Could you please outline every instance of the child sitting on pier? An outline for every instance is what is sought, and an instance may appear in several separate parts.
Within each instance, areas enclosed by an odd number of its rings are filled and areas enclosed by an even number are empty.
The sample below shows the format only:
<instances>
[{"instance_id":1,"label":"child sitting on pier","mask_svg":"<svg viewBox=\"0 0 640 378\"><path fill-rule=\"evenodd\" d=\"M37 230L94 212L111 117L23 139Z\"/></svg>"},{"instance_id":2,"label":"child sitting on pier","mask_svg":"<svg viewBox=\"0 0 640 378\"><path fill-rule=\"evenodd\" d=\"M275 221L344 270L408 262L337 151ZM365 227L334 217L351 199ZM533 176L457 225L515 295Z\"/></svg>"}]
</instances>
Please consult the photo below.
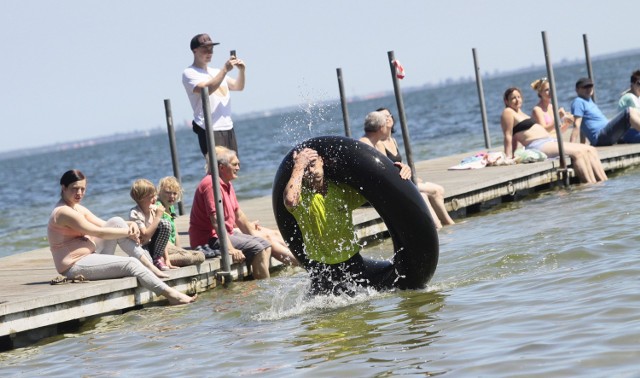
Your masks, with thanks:
<instances>
[{"instance_id":1,"label":"child sitting on pier","mask_svg":"<svg viewBox=\"0 0 640 378\"><path fill-rule=\"evenodd\" d=\"M165 209L162 215L162 219L167 221L171 225L169 240L166 247L171 265L180 267L185 266L198 264L204 262L205 256L202 251L187 250L180 247L179 234L175 225L175 218L177 217L174 205L182 199L183 190L180 184L176 178L172 176L168 176L160 179L158 185L156 206L161 206Z\"/></svg>"},{"instance_id":2,"label":"child sitting on pier","mask_svg":"<svg viewBox=\"0 0 640 378\"><path fill-rule=\"evenodd\" d=\"M136 202L136 206L130 209L129 219L137 224L140 231L140 243L142 247L149 252L153 260L153 264L159 269L163 271L169 270L172 268L177 268L172 265L167 252L167 244L170 238L172 229L171 223L167 220L162 218L166 208L161 203L157 204L156 188L148 179L138 179L133 184L130 191L131 198Z\"/></svg>"}]
</instances>

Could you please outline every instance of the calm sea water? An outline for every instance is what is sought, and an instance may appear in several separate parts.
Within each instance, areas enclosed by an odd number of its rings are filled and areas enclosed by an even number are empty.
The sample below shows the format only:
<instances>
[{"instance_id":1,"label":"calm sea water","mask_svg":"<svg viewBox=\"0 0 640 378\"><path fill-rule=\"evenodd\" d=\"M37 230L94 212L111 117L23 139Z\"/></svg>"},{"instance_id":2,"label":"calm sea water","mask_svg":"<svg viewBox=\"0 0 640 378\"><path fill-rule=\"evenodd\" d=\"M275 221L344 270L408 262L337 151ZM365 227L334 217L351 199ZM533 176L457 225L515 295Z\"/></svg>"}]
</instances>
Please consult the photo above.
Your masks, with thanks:
<instances>
[{"instance_id":1,"label":"calm sea water","mask_svg":"<svg viewBox=\"0 0 640 378\"><path fill-rule=\"evenodd\" d=\"M183 307L155 307L91 321L78 333L62 335L31 347L0 353L0 376L131 376L137 374L156 376L293 376L421 376L441 374L456 376L638 376L637 362L640 357L640 299L637 218L640 205L634 200L640 169L619 172L604 184L551 191L471 217L441 231L441 258L436 273L427 290L384 293L365 293L355 298L305 298L306 273L287 269L268 281L241 283L204 293L196 304ZM166 135L154 135L147 138L1 161L0 176L6 184L1 189L6 211L0 222L2 256L47 246L45 232L47 217L59 194L58 178L67 168L81 168L90 180L85 204L100 216L125 215L132 204L127 191L134 178L146 177L154 181L172 172L169 155L148 159L147 154L137 153L139 145L168 146ZM237 122L242 168L236 187L242 199L269 194L275 168L293 144L310 136L343 133L339 104L310 104L293 112ZM474 83L463 83L405 93L404 98L415 160L485 149ZM594 62L598 102L610 115L640 56L627 56ZM535 95L526 85L544 73L542 69L484 80L492 144L501 147L499 120L502 91L511 84L524 88L526 110L535 105ZM189 130L180 130L177 135L187 211L195 185L204 172L194 136ZM583 64L556 68L559 101L568 108L576 78L586 74ZM378 106L396 107L392 96L349 104L353 136L359 136L364 115ZM369 254L386 255L389 245L370 248Z\"/></svg>"}]
</instances>

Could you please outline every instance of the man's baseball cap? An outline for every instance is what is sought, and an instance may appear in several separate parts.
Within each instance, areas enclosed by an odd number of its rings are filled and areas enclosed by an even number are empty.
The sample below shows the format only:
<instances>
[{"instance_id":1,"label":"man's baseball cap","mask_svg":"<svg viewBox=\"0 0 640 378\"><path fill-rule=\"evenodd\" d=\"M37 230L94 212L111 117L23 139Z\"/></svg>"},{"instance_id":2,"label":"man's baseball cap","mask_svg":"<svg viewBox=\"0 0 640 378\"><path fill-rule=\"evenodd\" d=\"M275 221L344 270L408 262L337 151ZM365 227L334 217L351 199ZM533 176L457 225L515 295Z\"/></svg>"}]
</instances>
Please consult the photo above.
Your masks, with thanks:
<instances>
[{"instance_id":1,"label":"man's baseball cap","mask_svg":"<svg viewBox=\"0 0 640 378\"><path fill-rule=\"evenodd\" d=\"M585 77L581 78L576 82L576 88L588 87L589 86L594 86L593 80L589 78Z\"/></svg>"},{"instance_id":2,"label":"man's baseball cap","mask_svg":"<svg viewBox=\"0 0 640 378\"><path fill-rule=\"evenodd\" d=\"M220 44L219 42L213 42L209 35L202 33L204 34L199 34L193 37L190 43L190 47L192 51L202 46L212 46Z\"/></svg>"}]
</instances>

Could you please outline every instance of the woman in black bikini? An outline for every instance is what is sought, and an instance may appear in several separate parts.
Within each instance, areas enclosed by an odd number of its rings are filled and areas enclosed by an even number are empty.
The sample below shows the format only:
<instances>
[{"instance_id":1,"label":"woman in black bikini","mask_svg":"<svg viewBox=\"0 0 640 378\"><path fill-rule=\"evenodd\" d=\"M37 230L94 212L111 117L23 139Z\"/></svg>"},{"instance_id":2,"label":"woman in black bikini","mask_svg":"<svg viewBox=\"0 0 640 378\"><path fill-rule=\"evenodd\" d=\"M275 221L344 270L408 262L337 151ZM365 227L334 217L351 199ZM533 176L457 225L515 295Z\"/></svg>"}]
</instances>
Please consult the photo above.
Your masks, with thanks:
<instances>
[{"instance_id":1,"label":"woman in black bikini","mask_svg":"<svg viewBox=\"0 0 640 378\"><path fill-rule=\"evenodd\" d=\"M504 94L505 107L501 117L501 123L504 139L504 152L507 157L512 158L515 151L520 143L527 149L536 149L543 152L549 157L555 157L559 155L557 140L550 135L544 128L533 120L521 110L523 102L521 91L517 88L513 87L507 89ZM582 144L572 143L563 143L564 151L572 160L572 165L581 182L590 183L607 180L606 174L601 164L597 151L594 147Z\"/></svg>"}]
</instances>

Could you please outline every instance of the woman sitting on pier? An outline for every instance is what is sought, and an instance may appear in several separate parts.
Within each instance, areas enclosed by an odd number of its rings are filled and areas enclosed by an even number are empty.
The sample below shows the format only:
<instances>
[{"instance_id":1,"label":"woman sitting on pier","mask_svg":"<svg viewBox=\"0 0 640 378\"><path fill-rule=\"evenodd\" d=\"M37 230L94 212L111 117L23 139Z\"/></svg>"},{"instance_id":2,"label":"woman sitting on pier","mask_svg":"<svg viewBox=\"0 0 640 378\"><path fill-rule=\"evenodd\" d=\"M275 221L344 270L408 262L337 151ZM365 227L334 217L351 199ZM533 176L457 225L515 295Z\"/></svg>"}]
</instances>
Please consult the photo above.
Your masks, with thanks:
<instances>
[{"instance_id":1,"label":"woman sitting on pier","mask_svg":"<svg viewBox=\"0 0 640 378\"><path fill-rule=\"evenodd\" d=\"M156 294L165 296L171 304L186 304L194 301L196 296L190 297L170 287L159 278L168 278L168 275L159 270L153 265L147 252L139 246L139 230L136 224L132 222L127 223L122 218L116 217L104 221L80 204L85 194L87 181L83 173L78 170L69 170L60 178L61 198L52 212L48 224L48 238L55 266L59 273L70 279L81 276L89 280L109 279L135 276L139 283ZM116 244L131 257L118 256L114 255Z\"/></svg>"},{"instance_id":2,"label":"woman sitting on pier","mask_svg":"<svg viewBox=\"0 0 640 378\"><path fill-rule=\"evenodd\" d=\"M365 135L358 140L373 147L393 161L401 170L401 176L405 179L411 178L411 170L409 166L402 163L402 156L397 143L391 134L394 126L394 119L388 108L380 108L373 112L369 113L365 119L364 128ZM417 187L423 197L432 217L437 229L441 229L445 225L453 225L455 223L448 213L444 201L444 188L437 184L423 181L418 177Z\"/></svg>"},{"instance_id":3,"label":"woman sitting on pier","mask_svg":"<svg viewBox=\"0 0 640 378\"><path fill-rule=\"evenodd\" d=\"M549 157L559 157L559 150L557 139L552 137L541 125L537 123L521 110L523 103L521 91L517 88L513 87L506 90L503 98L505 105L501 118L501 123L504 139L504 154L511 159L520 142L527 149L535 149L543 152ZM592 183L607 180L606 174L602 166L596 149L591 146L575 143L563 143L564 152L571 157L573 166L578 177L582 183Z\"/></svg>"},{"instance_id":4,"label":"woman sitting on pier","mask_svg":"<svg viewBox=\"0 0 640 378\"><path fill-rule=\"evenodd\" d=\"M538 124L542 125L545 129L552 137L556 137L554 114L554 108L551 100L550 85L547 78L540 78L531 83L532 89L538 93L539 101L532 110L532 117ZM562 121L560 129L563 134L573 123L574 119L573 115L568 112L562 107L557 110Z\"/></svg>"}]
</instances>

